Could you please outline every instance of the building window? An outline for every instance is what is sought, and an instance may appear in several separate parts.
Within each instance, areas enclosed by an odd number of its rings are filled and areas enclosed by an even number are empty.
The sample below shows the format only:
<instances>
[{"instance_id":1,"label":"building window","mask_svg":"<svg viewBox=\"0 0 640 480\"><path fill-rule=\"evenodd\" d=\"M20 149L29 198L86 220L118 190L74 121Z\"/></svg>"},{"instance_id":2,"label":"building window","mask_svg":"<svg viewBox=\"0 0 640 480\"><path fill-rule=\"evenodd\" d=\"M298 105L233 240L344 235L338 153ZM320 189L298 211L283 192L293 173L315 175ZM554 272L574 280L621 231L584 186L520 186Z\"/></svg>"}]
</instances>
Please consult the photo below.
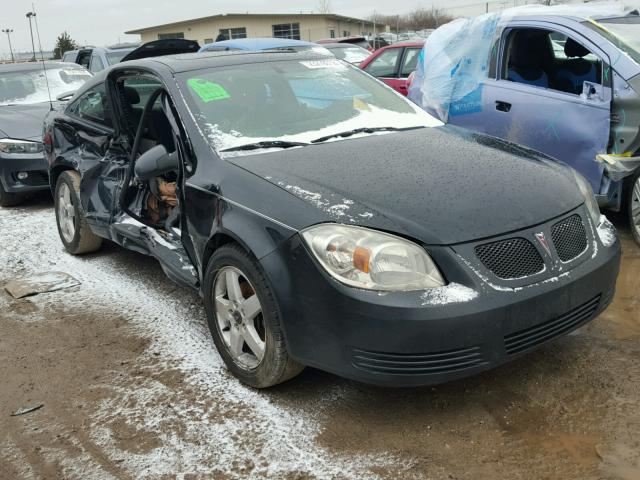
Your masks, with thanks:
<instances>
[{"instance_id":1,"label":"building window","mask_svg":"<svg viewBox=\"0 0 640 480\"><path fill-rule=\"evenodd\" d=\"M273 37L276 38L284 38L291 39L300 40L300 27L299 23L290 23L284 24L272 25Z\"/></svg>"},{"instance_id":2,"label":"building window","mask_svg":"<svg viewBox=\"0 0 640 480\"><path fill-rule=\"evenodd\" d=\"M158 34L158 38L159 40L170 39L184 39L184 32L177 32L173 33L164 33Z\"/></svg>"},{"instance_id":3,"label":"building window","mask_svg":"<svg viewBox=\"0 0 640 480\"><path fill-rule=\"evenodd\" d=\"M343 37L348 37L350 36L350 32L348 31L343 31Z\"/></svg>"},{"instance_id":4,"label":"building window","mask_svg":"<svg viewBox=\"0 0 640 480\"><path fill-rule=\"evenodd\" d=\"M212 38L205 38L203 43L206 45L209 44L214 43Z\"/></svg>"},{"instance_id":5,"label":"building window","mask_svg":"<svg viewBox=\"0 0 640 480\"><path fill-rule=\"evenodd\" d=\"M246 27L240 27L236 28L227 28L219 30L219 34L224 36L228 39L234 39L247 38L246 31Z\"/></svg>"},{"instance_id":6,"label":"building window","mask_svg":"<svg viewBox=\"0 0 640 480\"><path fill-rule=\"evenodd\" d=\"M335 38L335 31L334 29L330 29L329 32L330 38Z\"/></svg>"}]
</instances>

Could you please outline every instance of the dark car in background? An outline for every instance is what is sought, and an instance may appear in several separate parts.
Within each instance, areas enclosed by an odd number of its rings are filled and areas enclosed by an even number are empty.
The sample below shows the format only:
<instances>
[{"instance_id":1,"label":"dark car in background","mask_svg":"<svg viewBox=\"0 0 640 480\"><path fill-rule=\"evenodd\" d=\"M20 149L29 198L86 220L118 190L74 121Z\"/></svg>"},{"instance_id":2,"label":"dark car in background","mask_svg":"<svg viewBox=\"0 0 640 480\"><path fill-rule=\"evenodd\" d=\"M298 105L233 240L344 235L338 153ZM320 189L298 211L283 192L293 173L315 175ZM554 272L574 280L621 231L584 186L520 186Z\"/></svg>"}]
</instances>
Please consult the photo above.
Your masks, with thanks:
<instances>
[{"instance_id":1,"label":"dark car in background","mask_svg":"<svg viewBox=\"0 0 640 480\"><path fill-rule=\"evenodd\" d=\"M96 251L105 239L157 259L170 279L202 293L212 337L226 365L242 382L261 389L294 377L306 364L357 380L383 385L425 385L464 377L504 363L590 321L612 301L621 251L614 229L601 214L585 180L566 166L503 141L444 125L407 100L349 63L311 53L252 53L236 52L157 57L117 65L90 80L66 107L50 113L46 119L44 137L59 233L63 245L72 255Z\"/></svg>"},{"instance_id":2,"label":"dark car in background","mask_svg":"<svg viewBox=\"0 0 640 480\"><path fill-rule=\"evenodd\" d=\"M321 45L328 50L337 58L357 66L370 56L370 51L356 44L342 43L328 43Z\"/></svg>"},{"instance_id":3,"label":"dark car in background","mask_svg":"<svg viewBox=\"0 0 640 480\"><path fill-rule=\"evenodd\" d=\"M21 63L0 65L0 207L18 205L26 196L38 191L48 190L48 178L47 165L43 156L42 127L44 117L51 108L50 99L55 103L58 96L80 88L91 75L86 69L74 64L54 62L46 62L44 66L40 63Z\"/></svg>"},{"instance_id":4,"label":"dark car in background","mask_svg":"<svg viewBox=\"0 0 640 480\"><path fill-rule=\"evenodd\" d=\"M346 37L342 37L322 39L317 41L316 43L321 44L325 44L340 43L357 45L368 50L372 50L372 46L365 36L347 36Z\"/></svg>"},{"instance_id":5,"label":"dark car in background","mask_svg":"<svg viewBox=\"0 0 640 480\"><path fill-rule=\"evenodd\" d=\"M408 79L410 75L415 69L417 65L420 53L424 44L424 39L419 41L403 42L395 43L377 50L361 63L360 67L368 73L374 76L393 88L400 93L406 96L408 93Z\"/></svg>"}]
</instances>

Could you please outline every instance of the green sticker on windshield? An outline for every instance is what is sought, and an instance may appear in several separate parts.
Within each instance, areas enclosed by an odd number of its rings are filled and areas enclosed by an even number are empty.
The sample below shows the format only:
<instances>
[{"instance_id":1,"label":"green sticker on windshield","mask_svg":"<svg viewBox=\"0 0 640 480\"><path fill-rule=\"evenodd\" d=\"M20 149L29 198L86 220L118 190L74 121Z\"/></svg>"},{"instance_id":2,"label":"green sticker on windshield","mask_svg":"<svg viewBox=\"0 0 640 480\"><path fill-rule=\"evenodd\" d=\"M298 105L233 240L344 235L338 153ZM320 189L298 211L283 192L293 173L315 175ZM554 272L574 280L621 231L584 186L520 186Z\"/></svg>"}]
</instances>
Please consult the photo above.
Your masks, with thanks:
<instances>
[{"instance_id":1,"label":"green sticker on windshield","mask_svg":"<svg viewBox=\"0 0 640 480\"><path fill-rule=\"evenodd\" d=\"M188 86L198 95L200 99L206 103L213 101L231 98L229 94L221 85L202 79L196 78L192 78L187 81Z\"/></svg>"}]
</instances>

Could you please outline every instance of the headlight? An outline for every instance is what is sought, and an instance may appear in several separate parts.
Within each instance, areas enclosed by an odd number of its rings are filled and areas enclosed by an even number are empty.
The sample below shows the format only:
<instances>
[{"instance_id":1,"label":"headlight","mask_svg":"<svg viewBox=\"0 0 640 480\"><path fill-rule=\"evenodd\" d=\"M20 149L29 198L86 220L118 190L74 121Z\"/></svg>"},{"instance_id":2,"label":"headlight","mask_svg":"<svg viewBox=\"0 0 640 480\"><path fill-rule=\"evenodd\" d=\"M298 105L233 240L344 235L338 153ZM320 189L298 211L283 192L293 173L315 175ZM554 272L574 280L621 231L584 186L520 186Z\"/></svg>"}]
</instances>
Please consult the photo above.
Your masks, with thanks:
<instances>
[{"instance_id":1,"label":"headlight","mask_svg":"<svg viewBox=\"0 0 640 480\"><path fill-rule=\"evenodd\" d=\"M329 274L343 283L358 288L381 291L404 291L421 290L445 286L444 279L430 257L423 248L411 242L396 236L360 227L331 224L322 224L310 228L302 232L302 236L316 257Z\"/></svg>"},{"instance_id":2,"label":"headlight","mask_svg":"<svg viewBox=\"0 0 640 480\"><path fill-rule=\"evenodd\" d=\"M573 171L574 177L582 194L585 199L585 204L590 215L590 217L594 226L598 225L600 221L600 215L601 215L599 207L591 186L583 176L574 170Z\"/></svg>"},{"instance_id":3,"label":"headlight","mask_svg":"<svg viewBox=\"0 0 640 480\"><path fill-rule=\"evenodd\" d=\"M43 152L43 143L31 141L12 139L8 138L4 138L0 140L0 152L8 154L35 154Z\"/></svg>"}]
</instances>

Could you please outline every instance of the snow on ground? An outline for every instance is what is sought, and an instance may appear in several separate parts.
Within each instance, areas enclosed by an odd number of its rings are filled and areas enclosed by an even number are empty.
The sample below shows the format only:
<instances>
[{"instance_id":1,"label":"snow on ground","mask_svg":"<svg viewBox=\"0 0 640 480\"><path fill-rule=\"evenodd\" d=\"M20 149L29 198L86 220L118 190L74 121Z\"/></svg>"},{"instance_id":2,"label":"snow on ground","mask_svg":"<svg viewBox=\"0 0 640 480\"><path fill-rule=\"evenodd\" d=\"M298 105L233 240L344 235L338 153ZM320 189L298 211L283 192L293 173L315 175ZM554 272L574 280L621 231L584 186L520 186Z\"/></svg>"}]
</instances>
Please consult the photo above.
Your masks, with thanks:
<instances>
[{"instance_id":1,"label":"snow on ground","mask_svg":"<svg viewBox=\"0 0 640 480\"><path fill-rule=\"evenodd\" d=\"M143 356L158 355L157 369L176 369L183 373L193 395L182 394L159 381L139 383L134 389L130 383L104 385L114 392L93 416L95 423L90 428L90 436L112 460L116 459L134 477L182 473L235 475L244 468L242 478L262 477L281 478L296 471L319 478L377 478L371 471L372 466L402 468L400 460L381 456L339 456L317 445L314 440L319 431L319 425L311 412L320 414L345 393L340 383L331 384L321 396L313 397L317 405L298 406L274 397L268 392L255 391L242 385L227 373L210 337L199 297L178 287L173 288L168 279L160 278L161 285L155 286L135 267L122 260L120 252L108 247L106 255L99 253L77 258L66 253L58 237L53 209L19 209L11 211L0 209L0 283L16 277L53 270L66 272L79 280L82 286L62 292L43 294L32 298L41 312L62 302L66 309L106 310L127 318L135 334L153 341ZM137 428L151 431L162 440L156 447L135 453L120 450L109 428L109 421L123 418ZM67 465L69 475L74 478L82 472L92 478L112 478L110 474L88 461ZM173 414L167 417L165 410L158 408L158 398L171 403ZM213 418L209 415L211 408L229 413ZM156 261L151 258L139 261L136 255L136 264Z\"/></svg>"}]
</instances>

